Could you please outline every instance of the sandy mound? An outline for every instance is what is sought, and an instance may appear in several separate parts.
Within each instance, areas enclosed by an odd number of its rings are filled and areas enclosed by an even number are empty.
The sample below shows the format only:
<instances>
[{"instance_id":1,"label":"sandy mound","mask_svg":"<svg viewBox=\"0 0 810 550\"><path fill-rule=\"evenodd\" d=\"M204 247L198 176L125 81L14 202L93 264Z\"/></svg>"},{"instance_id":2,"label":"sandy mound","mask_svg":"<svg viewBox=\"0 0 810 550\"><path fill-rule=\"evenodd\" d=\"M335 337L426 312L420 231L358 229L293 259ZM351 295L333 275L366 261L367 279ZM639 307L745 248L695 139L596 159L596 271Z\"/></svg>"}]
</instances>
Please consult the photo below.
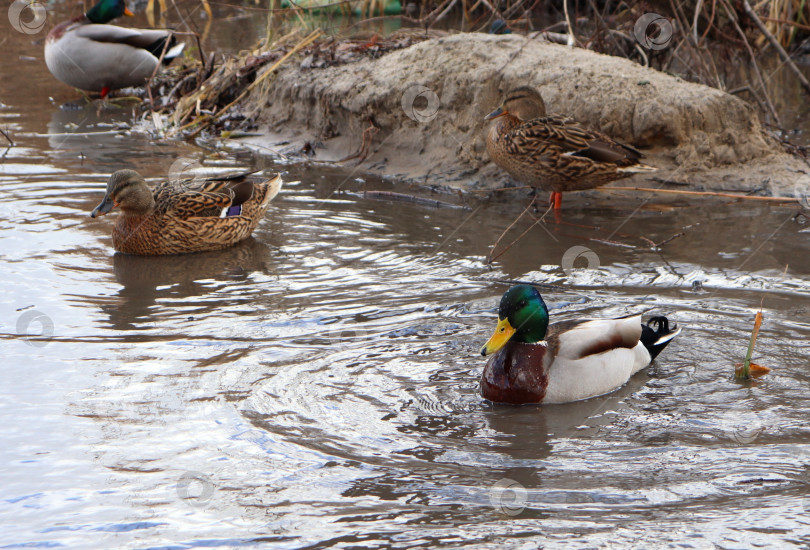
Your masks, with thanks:
<instances>
[{"instance_id":1,"label":"sandy mound","mask_svg":"<svg viewBox=\"0 0 810 550\"><path fill-rule=\"evenodd\" d=\"M499 187L512 180L488 160L484 143L486 124L482 118L498 105L504 92L515 85L535 85L545 98L549 112L563 113L641 149L660 171L655 176L692 184L693 188L736 189L764 189L774 194L793 193L799 180L809 181L807 164L783 152L778 143L764 133L753 108L734 96L640 66L627 60L513 35L458 34L428 40L374 59L367 58L354 63L316 68L311 59L291 61L279 68L277 77L253 92L244 110L263 125L266 133L256 144L296 153L308 142L314 149L313 160L340 160L360 151L365 130L371 146L361 169L425 183L463 187ZM661 185L646 175L616 183Z\"/></svg>"}]
</instances>

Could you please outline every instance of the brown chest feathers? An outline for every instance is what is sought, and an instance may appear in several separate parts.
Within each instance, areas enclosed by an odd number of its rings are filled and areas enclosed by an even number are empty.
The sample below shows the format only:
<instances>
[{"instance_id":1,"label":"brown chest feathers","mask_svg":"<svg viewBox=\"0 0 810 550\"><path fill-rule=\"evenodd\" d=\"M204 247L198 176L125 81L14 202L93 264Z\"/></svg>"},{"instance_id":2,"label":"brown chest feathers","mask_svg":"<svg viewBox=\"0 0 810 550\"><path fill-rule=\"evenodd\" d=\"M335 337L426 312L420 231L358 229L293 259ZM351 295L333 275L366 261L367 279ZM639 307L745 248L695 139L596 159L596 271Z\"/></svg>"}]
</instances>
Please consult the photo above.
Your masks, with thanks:
<instances>
[{"instance_id":1,"label":"brown chest feathers","mask_svg":"<svg viewBox=\"0 0 810 550\"><path fill-rule=\"evenodd\" d=\"M545 362L548 349L545 345L514 342L508 342L503 348L491 356L484 369L480 383L481 393L483 397L495 402L518 404L543 402L548 384L548 375Z\"/></svg>"}]
</instances>

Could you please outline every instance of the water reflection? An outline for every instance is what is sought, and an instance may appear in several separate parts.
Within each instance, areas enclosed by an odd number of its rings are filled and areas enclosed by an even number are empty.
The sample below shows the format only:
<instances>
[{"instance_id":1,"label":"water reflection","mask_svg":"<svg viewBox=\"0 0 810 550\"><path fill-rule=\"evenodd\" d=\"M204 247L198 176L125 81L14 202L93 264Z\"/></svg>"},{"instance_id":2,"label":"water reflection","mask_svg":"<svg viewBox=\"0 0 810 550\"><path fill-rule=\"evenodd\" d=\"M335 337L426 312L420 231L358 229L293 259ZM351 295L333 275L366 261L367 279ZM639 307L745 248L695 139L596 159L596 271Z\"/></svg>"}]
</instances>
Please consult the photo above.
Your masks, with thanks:
<instances>
[{"instance_id":1,"label":"water reflection","mask_svg":"<svg viewBox=\"0 0 810 550\"><path fill-rule=\"evenodd\" d=\"M107 547L276 545L287 548L468 546L607 547L661 544L779 547L807 539L810 444L807 428L810 340L807 236L794 207L585 193L567 201L565 224L537 227L490 268L482 263L492 244L530 199L519 192L489 200L440 196L467 209L444 209L364 197L363 190L423 192L333 166L285 164L285 188L252 238L223 252L146 259L112 253L109 220L88 220L108 174L131 166L150 178L165 177L177 157L192 157L218 169L273 163L220 144L214 151L179 142L155 142L127 131L128 112L97 109L57 110L45 84L9 93L2 116L16 143L0 163L0 282L0 334L4 353L0 408L7 427L0 439L5 474L0 513L16 519L2 530L4 543L19 546ZM684 332L650 368L610 395L570 405L506 407L483 402L476 387L484 364L477 350L493 328L499 296L516 279L540 282L555 319L660 311L684 325ZM733 364L744 356L755 312L762 308L765 318L755 355L775 371L754 387L732 381ZM40 311L52 321L54 336L34 347L15 326L26 311ZM514 516L491 498L502 479L525 488L525 502ZM573 246L586 246L598 256L600 269L562 268L562 257ZM28 56L41 55L41 45L13 43ZM195 475L210 484L198 499L193 495ZM48 72L31 74L32 82L51 82ZM657 252L646 239L658 244L679 233Z\"/></svg>"},{"instance_id":2,"label":"water reflection","mask_svg":"<svg viewBox=\"0 0 810 550\"><path fill-rule=\"evenodd\" d=\"M166 299L183 302L187 300L206 304L201 313L232 308L241 304L230 295L226 295L220 300L199 300L212 293L212 286L249 286L251 273L258 272L273 277L275 268L271 249L268 245L251 237L236 245L222 251L185 255L157 256L146 257L117 253L111 258L116 282L121 285L118 295L119 301L101 303L101 309L108 315L110 327L119 330L128 330L142 327L155 321L160 312L155 306L158 301Z\"/></svg>"}]
</instances>

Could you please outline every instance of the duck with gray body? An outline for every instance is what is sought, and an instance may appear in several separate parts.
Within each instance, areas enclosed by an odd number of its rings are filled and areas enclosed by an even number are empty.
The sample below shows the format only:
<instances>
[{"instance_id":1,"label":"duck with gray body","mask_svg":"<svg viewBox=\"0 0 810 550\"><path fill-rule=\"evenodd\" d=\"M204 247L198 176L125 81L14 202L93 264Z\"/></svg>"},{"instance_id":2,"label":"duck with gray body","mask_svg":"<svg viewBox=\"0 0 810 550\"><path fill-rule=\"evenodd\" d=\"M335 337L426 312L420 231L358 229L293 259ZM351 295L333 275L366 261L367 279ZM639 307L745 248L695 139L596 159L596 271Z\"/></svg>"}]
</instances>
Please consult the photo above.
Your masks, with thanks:
<instances>
[{"instance_id":1,"label":"duck with gray body","mask_svg":"<svg viewBox=\"0 0 810 550\"><path fill-rule=\"evenodd\" d=\"M104 97L108 91L127 87L144 85L154 72L163 53L163 64L167 64L182 53L185 44L177 44L170 31L164 30L124 28L106 23L122 15L133 15L126 7L124 0L102 0L85 14L59 24L50 31L45 41L45 61L50 72L59 80L73 87L88 91L101 92Z\"/></svg>"}]
</instances>

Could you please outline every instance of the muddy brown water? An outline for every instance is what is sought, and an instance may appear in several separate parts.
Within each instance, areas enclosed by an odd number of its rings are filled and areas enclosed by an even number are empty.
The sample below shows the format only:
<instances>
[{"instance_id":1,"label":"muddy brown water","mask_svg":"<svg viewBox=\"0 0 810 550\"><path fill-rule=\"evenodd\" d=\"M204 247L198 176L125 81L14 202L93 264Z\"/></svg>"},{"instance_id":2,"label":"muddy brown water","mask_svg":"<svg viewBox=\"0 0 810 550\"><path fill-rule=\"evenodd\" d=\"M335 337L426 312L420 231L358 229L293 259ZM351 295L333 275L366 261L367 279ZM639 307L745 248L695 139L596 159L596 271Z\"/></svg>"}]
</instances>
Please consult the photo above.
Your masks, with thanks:
<instances>
[{"instance_id":1,"label":"muddy brown water","mask_svg":"<svg viewBox=\"0 0 810 550\"><path fill-rule=\"evenodd\" d=\"M810 296L807 220L797 206L621 193L566 195L563 225L539 225L490 267L483 262L490 246L529 200L518 192L493 200L466 199L465 208L440 208L364 195L369 190L415 193L408 185L369 179L348 168L276 162L238 148L162 142L128 132L128 111L62 110L57 106L76 97L46 72L37 38L13 34L2 38L10 62L2 62L0 126L16 141L0 162L0 335L3 353L0 392L0 547L127 548L257 547L266 548L457 548L670 547L689 548L806 547L810 542ZM654 363L613 394L574 404L544 407L500 407L481 400L476 387L484 363L478 351L494 326L497 302L509 279L540 282L555 319L655 310L684 325L684 332ZM149 178L164 177L177 158L193 158L219 170L254 165L282 171L286 184L252 239L225 251L181 257L143 258L114 255L110 247L111 218L90 220L110 171L131 166ZM754 383L737 383L730 373L745 353L755 313L761 306L765 319L754 356L774 372ZM564 259L573 246L590 249L571 265ZM655 252L642 237L658 243L683 232ZM505 243L529 226L523 220ZM457 197L431 196L463 205Z\"/></svg>"}]
</instances>

